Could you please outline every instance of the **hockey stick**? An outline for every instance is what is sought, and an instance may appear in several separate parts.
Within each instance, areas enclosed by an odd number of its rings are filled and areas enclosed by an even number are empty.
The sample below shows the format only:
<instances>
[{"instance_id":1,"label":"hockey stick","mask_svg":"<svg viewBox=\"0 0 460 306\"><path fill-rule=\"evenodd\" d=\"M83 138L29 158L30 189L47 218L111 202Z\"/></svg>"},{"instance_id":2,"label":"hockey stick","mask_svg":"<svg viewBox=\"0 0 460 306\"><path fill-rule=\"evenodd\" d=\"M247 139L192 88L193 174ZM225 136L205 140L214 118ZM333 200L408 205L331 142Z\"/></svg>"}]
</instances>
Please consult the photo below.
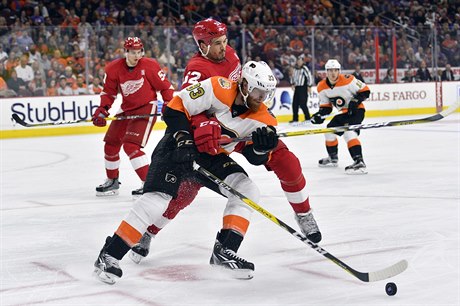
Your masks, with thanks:
<instances>
[{"instance_id":1,"label":"hockey stick","mask_svg":"<svg viewBox=\"0 0 460 306\"><path fill-rule=\"evenodd\" d=\"M28 123L21 119L18 114L13 114L12 116L12 120L13 120L17 123L25 127L51 126L58 125L72 124L77 123L88 122L92 122L92 119L85 119L69 120L59 121L48 123ZM104 118L107 120L126 120L130 119L147 118L157 116L161 116L161 114L145 114L141 115L132 115L128 116L110 117Z\"/></svg>"},{"instance_id":2,"label":"hockey stick","mask_svg":"<svg viewBox=\"0 0 460 306\"><path fill-rule=\"evenodd\" d=\"M442 112L423 118L417 119L413 119L375 123L361 124L346 126L334 127L328 128L310 129L297 131L283 132L278 133L278 137L286 137L306 135L320 134L341 132L364 129L371 129L392 126L400 126L424 123L426 123L440 120L455 112L460 105L460 101L450 106ZM222 138L218 141L221 143L225 143L245 141L249 141L252 139L250 135L246 137L226 138Z\"/></svg>"},{"instance_id":3,"label":"hockey stick","mask_svg":"<svg viewBox=\"0 0 460 306\"><path fill-rule=\"evenodd\" d=\"M360 272L352 268L339 259L334 256L320 246L309 240L302 234L298 232L259 205L236 190L205 169L195 162L193 162L193 169L198 172L219 186L225 189L237 197L246 204L261 214L298 239L303 242L322 255L327 258L347 272L364 282L373 282L393 277L401 273L407 269L409 263L405 260L402 260L388 267L378 271L372 272Z\"/></svg>"}]
</instances>

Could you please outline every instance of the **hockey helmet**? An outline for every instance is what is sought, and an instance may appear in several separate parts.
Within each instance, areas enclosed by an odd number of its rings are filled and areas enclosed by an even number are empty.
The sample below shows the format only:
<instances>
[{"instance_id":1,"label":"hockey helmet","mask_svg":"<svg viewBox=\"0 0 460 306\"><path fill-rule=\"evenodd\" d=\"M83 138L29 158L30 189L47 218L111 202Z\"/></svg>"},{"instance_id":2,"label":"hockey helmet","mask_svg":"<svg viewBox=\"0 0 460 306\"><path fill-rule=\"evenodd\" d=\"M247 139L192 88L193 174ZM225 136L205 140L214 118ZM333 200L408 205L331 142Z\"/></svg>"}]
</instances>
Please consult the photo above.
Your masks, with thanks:
<instances>
[{"instance_id":1,"label":"hockey helmet","mask_svg":"<svg viewBox=\"0 0 460 306\"><path fill-rule=\"evenodd\" d=\"M276 79L271 69L267 63L263 61L249 61L242 67L242 74L241 78L246 80L248 84L248 92L251 93L255 88L265 93L265 101L270 101L274 96L277 83Z\"/></svg>"},{"instance_id":2,"label":"hockey helmet","mask_svg":"<svg viewBox=\"0 0 460 306\"><path fill-rule=\"evenodd\" d=\"M339 60L334 59L330 59L326 62L325 67L326 70L333 69L338 69L340 72L341 68L341 64L337 61Z\"/></svg>"},{"instance_id":3,"label":"hockey helmet","mask_svg":"<svg viewBox=\"0 0 460 306\"><path fill-rule=\"evenodd\" d=\"M144 48L142 41L139 37L127 37L124 43L124 48L127 50L140 50Z\"/></svg>"},{"instance_id":4,"label":"hockey helmet","mask_svg":"<svg viewBox=\"0 0 460 306\"><path fill-rule=\"evenodd\" d=\"M211 18L206 19L196 23L192 32L195 41L199 48L199 42L202 41L207 45L211 44L212 39L225 35L227 35L227 26L220 22Z\"/></svg>"}]
</instances>

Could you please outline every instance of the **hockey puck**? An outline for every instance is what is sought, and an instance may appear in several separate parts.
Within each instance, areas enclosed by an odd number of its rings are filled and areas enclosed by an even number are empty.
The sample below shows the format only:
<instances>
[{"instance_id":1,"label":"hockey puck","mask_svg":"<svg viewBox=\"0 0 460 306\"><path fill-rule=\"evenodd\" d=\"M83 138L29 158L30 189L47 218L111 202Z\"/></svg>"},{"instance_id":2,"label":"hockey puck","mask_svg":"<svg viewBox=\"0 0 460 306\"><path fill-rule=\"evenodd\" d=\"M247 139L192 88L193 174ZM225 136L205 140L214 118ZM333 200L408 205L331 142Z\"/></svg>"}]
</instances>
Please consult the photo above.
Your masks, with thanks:
<instances>
[{"instance_id":1,"label":"hockey puck","mask_svg":"<svg viewBox=\"0 0 460 306\"><path fill-rule=\"evenodd\" d=\"M392 296L394 296L397 292L397 287L395 283L391 282L386 284L385 288L387 295Z\"/></svg>"}]
</instances>

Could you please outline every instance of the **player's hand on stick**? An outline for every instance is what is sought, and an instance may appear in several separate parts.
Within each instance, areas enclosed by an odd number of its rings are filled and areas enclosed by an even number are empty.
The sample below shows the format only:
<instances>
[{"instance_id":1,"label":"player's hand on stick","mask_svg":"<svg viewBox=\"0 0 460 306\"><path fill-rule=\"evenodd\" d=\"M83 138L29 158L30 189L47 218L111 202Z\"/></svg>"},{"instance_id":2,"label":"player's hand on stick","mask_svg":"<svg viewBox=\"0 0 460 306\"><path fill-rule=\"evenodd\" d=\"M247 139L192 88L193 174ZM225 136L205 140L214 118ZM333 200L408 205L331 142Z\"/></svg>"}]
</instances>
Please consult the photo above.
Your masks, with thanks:
<instances>
[{"instance_id":1,"label":"player's hand on stick","mask_svg":"<svg viewBox=\"0 0 460 306\"><path fill-rule=\"evenodd\" d=\"M176 146L172 154L172 160L176 163L185 164L190 163L190 167L194 160L198 157L198 152L193 139L192 135L185 131L180 131L175 134Z\"/></svg>"},{"instance_id":2,"label":"player's hand on stick","mask_svg":"<svg viewBox=\"0 0 460 306\"><path fill-rule=\"evenodd\" d=\"M101 127L102 127L106 126L107 122L106 118L109 116L109 113L107 108L105 107L99 106L95 111L92 117L93 124L96 126Z\"/></svg>"},{"instance_id":3,"label":"player's hand on stick","mask_svg":"<svg viewBox=\"0 0 460 306\"><path fill-rule=\"evenodd\" d=\"M209 118L204 114L200 114L192 117L192 127L194 130L194 140L197 148L199 152L207 153L211 155L216 155L219 151L219 145L218 141L221 136L221 127L219 123L213 118Z\"/></svg>"},{"instance_id":4,"label":"player's hand on stick","mask_svg":"<svg viewBox=\"0 0 460 306\"><path fill-rule=\"evenodd\" d=\"M348 106L348 110L347 112L348 116L353 116L358 108L359 102L358 100L353 99L349 102Z\"/></svg>"},{"instance_id":5,"label":"player's hand on stick","mask_svg":"<svg viewBox=\"0 0 460 306\"><path fill-rule=\"evenodd\" d=\"M258 154L264 154L269 152L273 150L278 144L278 136L275 127L268 125L269 126L260 127L255 130L252 134L253 148L254 152Z\"/></svg>"},{"instance_id":6,"label":"player's hand on stick","mask_svg":"<svg viewBox=\"0 0 460 306\"><path fill-rule=\"evenodd\" d=\"M323 115L319 112L318 112L314 114L313 114L310 120L312 122L310 123L316 124L320 124L324 122L326 120L321 116Z\"/></svg>"}]
</instances>

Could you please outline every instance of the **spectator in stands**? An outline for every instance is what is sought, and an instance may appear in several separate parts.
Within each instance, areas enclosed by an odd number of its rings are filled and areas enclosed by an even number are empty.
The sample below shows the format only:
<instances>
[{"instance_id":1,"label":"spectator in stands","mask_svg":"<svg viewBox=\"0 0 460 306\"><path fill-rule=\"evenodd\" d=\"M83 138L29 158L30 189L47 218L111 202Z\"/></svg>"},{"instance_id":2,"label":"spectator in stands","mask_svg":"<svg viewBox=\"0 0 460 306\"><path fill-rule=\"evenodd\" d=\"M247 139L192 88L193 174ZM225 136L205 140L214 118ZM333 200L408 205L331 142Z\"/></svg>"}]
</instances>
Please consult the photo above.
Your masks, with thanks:
<instances>
[{"instance_id":1,"label":"spectator in stands","mask_svg":"<svg viewBox=\"0 0 460 306\"><path fill-rule=\"evenodd\" d=\"M386 75L382 81L381 83L392 83L394 82L393 73L393 68L388 68L386 74Z\"/></svg>"},{"instance_id":2,"label":"spectator in stands","mask_svg":"<svg viewBox=\"0 0 460 306\"><path fill-rule=\"evenodd\" d=\"M92 83L88 86L88 90L90 94L99 94L102 92L103 88L101 85L101 80L98 76L94 77Z\"/></svg>"},{"instance_id":3,"label":"spectator in stands","mask_svg":"<svg viewBox=\"0 0 460 306\"><path fill-rule=\"evenodd\" d=\"M73 91L70 85L70 84L67 83L67 79L65 75L61 75L59 78L59 83L57 89L57 95L60 96L64 96L73 95Z\"/></svg>"},{"instance_id":4,"label":"spectator in stands","mask_svg":"<svg viewBox=\"0 0 460 306\"><path fill-rule=\"evenodd\" d=\"M46 94L48 96L57 96L57 93L56 80L54 77L52 80L51 78L47 87Z\"/></svg>"},{"instance_id":5,"label":"spectator in stands","mask_svg":"<svg viewBox=\"0 0 460 306\"><path fill-rule=\"evenodd\" d=\"M76 82L73 88L73 91L74 95L81 95L88 94L87 86L86 85L84 81L84 76L81 74L80 73L77 77Z\"/></svg>"},{"instance_id":6,"label":"spectator in stands","mask_svg":"<svg viewBox=\"0 0 460 306\"><path fill-rule=\"evenodd\" d=\"M3 64L8 58L8 54L4 51L3 46L4 45L0 44L0 65L4 65Z\"/></svg>"},{"instance_id":7,"label":"spectator in stands","mask_svg":"<svg viewBox=\"0 0 460 306\"><path fill-rule=\"evenodd\" d=\"M8 86L5 80L1 74L0 77L0 97L12 97L16 96L16 94L13 90L9 89L8 90ZM0 67L3 67L1 64Z\"/></svg>"},{"instance_id":8,"label":"spectator in stands","mask_svg":"<svg viewBox=\"0 0 460 306\"><path fill-rule=\"evenodd\" d=\"M47 88L46 83L44 79L44 77L40 71L38 71L35 75L34 79L28 84L28 88L31 92L33 96L45 96L45 95Z\"/></svg>"},{"instance_id":9,"label":"spectator in stands","mask_svg":"<svg viewBox=\"0 0 460 306\"><path fill-rule=\"evenodd\" d=\"M273 60L270 60L268 64L271 69L273 74L277 80L278 84L278 86L281 86L280 82L281 82L282 79L283 81L284 75L281 71L281 70L276 67Z\"/></svg>"},{"instance_id":10,"label":"spectator in stands","mask_svg":"<svg viewBox=\"0 0 460 306\"><path fill-rule=\"evenodd\" d=\"M362 82L365 82L363 77L361 73L361 68L359 64L357 64L356 66L355 64L355 69L353 73L352 74L354 77Z\"/></svg>"},{"instance_id":11,"label":"spectator in stands","mask_svg":"<svg viewBox=\"0 0 460 306\"><path fill-rule=\"evenodd\" d=\"M402 79L402 81L406 83L411 82L415 82L416 80L413 70L410 67L405 71L404 76Z\"/></svg>"},{"instance_id":12,"label":"spectator in stands","mask_svg":"<svg viewBox=\"0 0 460 306\"><path fill-rule=\"evenodd\" d=\"M446 64L445 68L446 69L442 71L441 77L441 81L455 81L455 79L452 69L451 71L451 66L450 64Z\"/></svg>"},{"instance_id":13,"label":"spectator in stands","mask_svg":"<svg viewBox=\"0 0 460 306\"><path fill-rule=\"evenodd\" d=\"M23 54L20 59L20 65L15 67L15 70L19 79L21 79L27 84L34 79L34 72L32 68L28 63L28 56L25 54Z\"/></svg>"},{"instance_id":14,"label":"spectator in stands","mask_svg":"<svg viewBox=\"0 0 460 306\"><path fill-rule=\"evenodd\" d=\"M31 96L31 92L28 90L27 85L21 78L18 78L16 70L12 69L10 77L7 81L7 84L8 88L12 90L19 96Z\"/></svg>"},{"instance_id":15,"label":"spectator in stands","mask_svg":"<svg viewBox=\"0 0 460 306\"><path fill-rule=\"evenodd\" d=\"M421 82L432 81L433 79L429 71L426 66L426 62L423 60L422 60L418 69L417 68L416 77L415 75L416 79L417 82Z\"/></svg>"}]
</instances>

